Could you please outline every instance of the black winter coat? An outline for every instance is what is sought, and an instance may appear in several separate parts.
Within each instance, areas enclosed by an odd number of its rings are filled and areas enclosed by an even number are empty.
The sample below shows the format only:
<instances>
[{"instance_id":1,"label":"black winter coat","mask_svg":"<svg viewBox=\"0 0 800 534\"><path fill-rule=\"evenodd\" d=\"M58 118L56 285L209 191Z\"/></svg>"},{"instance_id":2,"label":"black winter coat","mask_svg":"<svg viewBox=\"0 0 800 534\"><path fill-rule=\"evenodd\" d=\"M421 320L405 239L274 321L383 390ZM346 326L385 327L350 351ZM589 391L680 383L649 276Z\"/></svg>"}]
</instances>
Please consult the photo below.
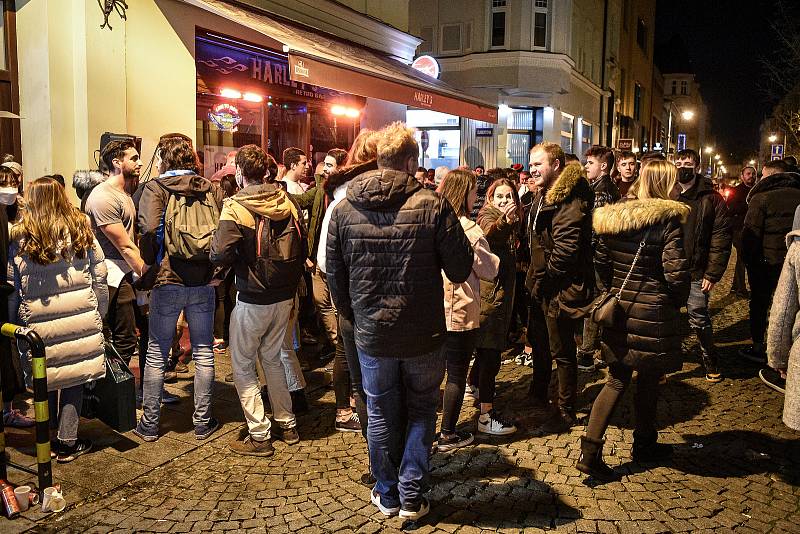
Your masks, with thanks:
<instances>
[{"instance_id":1,"label":"black winter coat","mask_svg":"<svg viewBox=\"0 0 800 534\"><path fill-rule=\"evenodd\" d=\"M800 202L800 175L793 173L778 173L762 179L750 191L748 198L748 207L742 232L742 256L746 265L753 266L764 264L781 267L787 253L785 237L791 231L795 211Z\"/></svg>"},{"instance_id":2,"label":"black winter coat","mask_svg":"<svg viewBox=\"0 0 800 534\"><path fill-rule=\"evenodd\" d=\"M679 200L690 207L690 213L683 226L685 251L690 263L693 280L707 279L715 283L721 279L727 267L732 245L732 223L727 211L725 202L721 195L715 191L710 180L697 174L694 186L679 195Z\"/></svg>"},{"instance_id":3,"label":"black winter coat","mask_svg":"<svg viewBox=\"0 0 800 534\"><path fill-rule=\"evenodd\" d=\"M594 208L596 209L604 206L608 204L612 204L620 200L621 196L618 187L609 175L603 175L594 182L590 184L594 194Z\"/></svg>"},{"instance_id":4,"label":"black winter coat","mask_svg":"<svg viewBox=\"0 0 800 534\"><path fill-rule=\"evenodd\" d=\"M326 258L327 278L331 294L338 312L346 318L353 318L356 346L367 354L378 357L415 357L435 351L442 345L446 331L444 312L444 294L441 271L454 283L465 282L472 270L473 250L450 204L438 194L424 189L414 177L402 171L383 169L364 173L349 183L346 197L333 211L328 231Z\"/></svg>"},{"instance_id":5,"label":"black winter coat","mask_svg":"<svg viewBox=\"0 0 800 534\"><path fill-rule=\"evenodd\" d=\"M603 328L603 356L608 363L621 362L636 369L653 368L661 372L670 372L677 369L681 348L681 322L680 309L688 299L691 279L688 262L683 245L681 221L686 218L689 209L685 204L671 200L649 199L624 201L598 209L594 215L594 229L598 236L595 263L599 278L605 287L616 295L629 272L640 243L644 240L645 244L619 301L626 318L622 324Z\"/></svg>"},{"instance_id":6,"label":"black winter coat","mask_svg":"<svg viewBox=\"0 0 800 534\"><path fill-rule=\"evenodd\" d=\"M726 204L731 221L733 233L736 235L742 231L747 208L748 196L752 188L747 186L743 183L741 183L730 190Z\"/></svg>"},{"instance_id":7,"label":"black winter coat","mask_svg":"<svg viewBox=\"0 0 800 534\"><path fill-rule=\"evenodd\" d=\"M584 316L592 299L595 287L592 242L592 214L594 194L582 168L577 162L566 166L553 185L547 191L538 191L534 197L529 220L529 235L531 254L531 262L525 284L536 301L553 301L549 308L551 314L556 314L559 309L571 317L576 318Z\"/></svg>"}]
</instances>

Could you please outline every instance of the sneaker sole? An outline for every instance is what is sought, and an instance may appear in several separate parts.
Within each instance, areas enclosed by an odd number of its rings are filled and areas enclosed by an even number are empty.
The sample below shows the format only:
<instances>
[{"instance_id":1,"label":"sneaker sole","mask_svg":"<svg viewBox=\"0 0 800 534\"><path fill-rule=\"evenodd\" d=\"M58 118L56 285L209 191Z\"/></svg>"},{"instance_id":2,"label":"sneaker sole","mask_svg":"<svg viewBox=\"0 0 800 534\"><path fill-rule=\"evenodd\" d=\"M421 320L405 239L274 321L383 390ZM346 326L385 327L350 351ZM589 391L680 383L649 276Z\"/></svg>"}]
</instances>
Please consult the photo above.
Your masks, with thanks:
<instances>
[{"instance_id":1,"label":"sneaker sole","mask_svg":"<svg viewBox=\"0 0 800 534\"><path fill-rule=\"evenodd\" d=\"M446 452L452 450L465 447L473 443L474 441L474 435L471 435L470 438L463 440L459 442L453 443L446 445L441 445L437 444L437 450L442 452Z\"/></svg>"},{"instance_id":2,"label":"sneaker sole","mask_svg":"<svg viewBox=\"0 0 800 534\"><path fill-rule=\"evenodd\" d=\"M782 388L764 379L764 378L761 371L759 371L759 377L764 384L771 389L785 395L785 388Z\"/></svg>"},{"instance_id":3,"label":"sneaker sole","mask_svg":"<svg viewBox=\"0 0 800 534\"><path fill-rule=\"evenodd\" d=\"M89 445L86 449L72 454L66 457L62 457L58 456L56 458L57 463L68 463L75 460L82 455L92 450L93 445Z\"/></svg>"},{"instance_id":4,"label":"sneaker sole","mask_svg":"<svg viewBox=\"0 0 800 534\"><path fill-rule=\"evenodd\" d=\"M204 440L211 436L212 435L222 427L218 424L212 429L202 434L199 434L195 433L195 436L197 440Z\"/></svg>"},{"instance_id":5,"label":"sneaker sole","mask_svg":"<svg viewBox=\"0 0 800 534\"><path fill-rule=\"evenodd\" d=\"M519 429L515 428L512 430L498 432L494 432L487 430L483 430L479 428L477 430L478 433L491 436L505 436L513 434Z\"/></svg>"},{"instance_id":6,"label":"sneaker sole","mask_svg":"<svg viewBox=\"0 0 800 534\"><path fill-rule=\"evenodd\" d=\"M578 367L577 367L579 371L584 371L586 372L595 370L595 365L593 364L589 366L582 365L578 365Z\"/></svg>"},{"instance_id":7,"label":"sneaker sole","mask_svg":"<svg viewBox=\"0 0 800 534\"><path fill-rule=\"evenodd\" d=\"M248 452L237 450L229 446L230 451L235 454L247 456L264 457L269 457L274 455L274 451L266 452Z\"/></svg>"},{"instance_id":8,"label":"sneaker sole","mask_svg":"<svg viewBox=\"0 0 800 534\"><path fill-rule=\"evenodd\" d=\"M401 508L387 508L383 506L380 502L380 498L373 490L371 493L371 501L373 505L375 505L382 514L387 517L392 517L399 514Z\"/></svg>"},{"instance_id":9,"label":"sneaker sole","mask_svg":"<svg viewBox=\"0 0 800 534\"><path fill-rule=\"evenodd\" d=\"M400 518L414 521L426 516L430 511L430 506L422 507L421 510L417 512L405 511L401 509L399 512L399 516Z\"/></svg>"},{"instance_id":10,"label":"sneaker sole","mask_svg":"<svg viewBox=\"0 0 800 534\"><path fill-rule=\"evenodd\" d=\"M359 433L363 430L361 428L355 429L347 428L335 427L335 430L339 432L354 433Z\"/></svg>"},{"instance_id":11,"label":"sneaker sole","mask_svg":"<svg viewBox=\"0 0 800 534\"><path fill-rule=\"evenodd\" d=\"M705 376L705 380L710 383L718 383L723 381L723 377L719 374L706 374Z\"/></svg>"},{"instance_id":12,"label":"sneaker sole","mask_svg":"<svg viewBox=\"0 0 800 534\"><path fill-rule=\"evenodd\" d=\"M141 433L136 429L132 431L134 435L135 435L141 439L146 442L154 442L158 440L158 436L154 436L148 435Z\"/></svg>"}]
</instances>

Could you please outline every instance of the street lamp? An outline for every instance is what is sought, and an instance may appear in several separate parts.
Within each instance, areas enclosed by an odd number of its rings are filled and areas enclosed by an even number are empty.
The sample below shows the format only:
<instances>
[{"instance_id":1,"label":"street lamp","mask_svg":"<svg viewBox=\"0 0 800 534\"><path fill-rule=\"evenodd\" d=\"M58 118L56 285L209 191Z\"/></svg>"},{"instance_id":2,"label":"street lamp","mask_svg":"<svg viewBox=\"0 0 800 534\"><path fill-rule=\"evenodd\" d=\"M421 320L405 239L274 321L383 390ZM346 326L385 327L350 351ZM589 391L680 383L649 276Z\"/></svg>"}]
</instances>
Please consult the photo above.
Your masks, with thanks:
<instances>
[{"instance_id":1,"label":"street lamp","mask_svg":"<svg viewBox=\"0 0 800 534\"><path fill-rule=\"evenodd\" d=\"M685 110L687 111L683 111L681 115L684 121L688 121L692 119L694 116L694 112L690 110Z\"/></svg>"},{"instance_id":2,"label":"street lamp","mask_svg":"<svg viewBox=\"0 0 800 534\"><path fill-rule=\"evenodd\" d=\"M771 143L775 143L777 140L777 135L775 134L771 134L768 138L769 142Z\"/></svg>"},{"instance_id":3,"label":"street lamp","mask_svg":"<svg viewBox=\"0 0 800 534\"><path fill-rule=\"evenodd\" d=\"M715 160L719 160L720 159L720 155L718 154L717 153L714 157Z\"/></svg>"},{"instance_id":4,"label":"street lamp","mask_svg":"<svg viewBox=\"0 0 800 534\"><path fill-rule=\"evenodd\" d=\"M749 160L748 164L752 166L756 164L755 160L751 159L752 160Z\"/></svg>"},{"instance_id":5,"label":"street lamp","mask_svg":"<svg viewBox=\"0 0 800 534\"><path fill-rule=\"evenodd\" d=\"M669 105L668 128L667 151L668 156L671 146L672 130L673 114L672 109L673 105L673 101L669 100ZM680 115L684 121L690 121L695 115L694 111L690 110L684 110Z\"/></svg>"},{"instance_id":6,"label":"street lamp","mask_svg":"<svg viewBox=\"0 0 800 534\"><path fill-rule=\"evenodd\" d=\"M705 153L709 154L713 152L714 148L710 146L706 146L705 149Z\"/></svg>"}]
</instances>

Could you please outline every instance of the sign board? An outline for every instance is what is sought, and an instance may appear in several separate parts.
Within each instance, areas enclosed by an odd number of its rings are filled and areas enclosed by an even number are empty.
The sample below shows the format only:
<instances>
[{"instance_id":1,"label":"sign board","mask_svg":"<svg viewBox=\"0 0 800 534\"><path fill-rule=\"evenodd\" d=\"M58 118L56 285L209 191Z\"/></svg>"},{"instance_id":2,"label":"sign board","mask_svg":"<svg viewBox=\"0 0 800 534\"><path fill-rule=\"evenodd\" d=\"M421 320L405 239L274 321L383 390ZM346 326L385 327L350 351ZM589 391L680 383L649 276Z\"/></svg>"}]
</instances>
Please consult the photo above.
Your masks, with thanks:
<instances>
[{"instance_id":1,"label":"sign board","mask_svg":"<svg viewBox=\"0 0 800 534\"><path fill-rule=\"evenodd\" d=\"M782 144L773 144L772 146L771 144L771 149L772 159L782 159L784 154L784 145Z\"/></svg>"},{"instance_id":2,"label":"sign board","mask_svg":"<svg viewBox=\"0 0 800 534\"><path fill-rule=\"evenodd\" d=\"M618 139L617 148L621 150L632 150L633 146L633 139Z\"/></svg>"},{"instance_id":3,"label":"sign board","mask_svg":"<svg viewBox=\"0 0 800 534\"><path fill-rule=\"evenodd\" d=\"M412 63L411 67L433 78L438 79L440 72L440 67L436 59L429 55L424 55L416 58Z\"/></svg>"},{"instance_id":4,"label":"sign board","mask_svg":"<svg viewBox=\"0 0 800 534\"><path fill-rule=\"evenodd\" d=\"M782 156L776 154L772 154L771 157L771 159L772 161L779 160L783 159Z\"/></svg>"},{"instance_id":5,"label":"sign board","mask_svg":"<svg viewBox=\"0 0 800 534\"><path fill-rule=\"evenodd\" d=\"M492 137L494 132L494 129L485 127L482 128L478 127L480 128L476 128L475 133L476 137Z\"/></svg>"},{"instance_id":6,"label":"sign board","mask_svg":"<svg viewBox=\"0 0 800 534\"><path fill-rule=\"evenodd\" d=\"M427 152L429 145L429 134L427 130L423 130L420 132L421 138L421 145L422 151L423 153Z\"/></svg>"}]
</instances>

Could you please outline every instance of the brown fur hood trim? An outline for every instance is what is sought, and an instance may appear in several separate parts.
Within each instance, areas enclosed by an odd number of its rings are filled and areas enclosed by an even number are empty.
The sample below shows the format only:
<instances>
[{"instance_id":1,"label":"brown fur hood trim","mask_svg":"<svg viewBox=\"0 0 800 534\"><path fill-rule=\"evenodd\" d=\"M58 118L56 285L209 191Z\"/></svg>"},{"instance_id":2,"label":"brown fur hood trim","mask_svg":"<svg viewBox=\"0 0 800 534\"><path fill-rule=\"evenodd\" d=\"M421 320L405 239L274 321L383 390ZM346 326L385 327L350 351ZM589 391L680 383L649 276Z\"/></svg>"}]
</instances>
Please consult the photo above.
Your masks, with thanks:
<instances>
[{"instance_id":1,"label":"brown fur hood trim","mask_svg":"<svg viewBox=\"0 0 800 534\"><path fill-rule=\"evenodd\" d=\"M547 204L553 205L562 203L572 192L579 183L584 182L587 188L590 188L584 168L578 163L572 163L566 166L554 183L547 192L545 200Z\"/></svg>"},{"instance_id":2,"label":"brown fur hood trim","mask_svg":"<svg viewBox=\"0 0 800 534\"><path fill-rule=\"evenodd\" d=\"M595 210L593 216L593 229L598 234L619 234L636 231L649 226L666 222L672 219L678 219L681 223L685 222L690 210L686 204L672 200L658 199L648 199L646 200L630 200L604 206Z\"/></svg>"}]
</instances>

